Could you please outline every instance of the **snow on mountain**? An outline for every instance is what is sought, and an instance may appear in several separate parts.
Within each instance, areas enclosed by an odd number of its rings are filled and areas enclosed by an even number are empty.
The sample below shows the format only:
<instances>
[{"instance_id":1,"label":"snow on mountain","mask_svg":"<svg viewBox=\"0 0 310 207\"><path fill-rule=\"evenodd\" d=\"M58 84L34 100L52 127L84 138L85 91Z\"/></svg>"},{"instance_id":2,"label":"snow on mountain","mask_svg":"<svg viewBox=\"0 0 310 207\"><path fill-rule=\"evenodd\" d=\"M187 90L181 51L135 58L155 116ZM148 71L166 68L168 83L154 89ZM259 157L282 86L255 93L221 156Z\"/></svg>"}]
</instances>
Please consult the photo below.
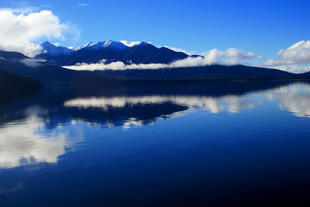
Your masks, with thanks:
<instances>
[{"instance_id":1,"label":"snow on mountain","mask_svg":"<svg viewBox=\"0 0 310 207\"><path fill-rule=\"evenodd\" d=\"M57 46L47 41L43 43L42 42L41 46L43 50L42 51L43 54L48 54L53 56L64 55L68 55L74 52L75 51L66 47L61 46Z\"/></svg>"},{"instance_id":2,"label":"snow on mountain","mask_svg":"<svg viewBox=\"0 0 310 207\"><path fill-rule=\"evenodd\" d=\"M52 44L48 42L42 43L43 50L41 54L37 55L36 58L43 59L54 64L63 65L73 65L79 63L96 63L104 58L109 63L118 61L122 62L126 64L131 63L139 64L158 63L166 64L177 60L184 59L188 57L188 55L184 53L174 51L164 47L158 47L148 42L135 42L134 44L128 43L130 46L127 45L122 42L108 40L106 41L94 42L90 42L79 48L70 48L58 46Z\"/></svg>"},{"instance_id":3,"label":"snow on mountain","mask_svg":"<svg viewBox=\"0 0 310 207\"><path fill-rule=\"evenodd\" d=\"M69 47L57 46L47 41L41 44L41 45L43 49L41 54L44 55L56 56L61 55L69 55L76 51L83 50L81 49L93 50L108 49L119 50L119 51L128 49L134 47L149 46L153 45L147 42L135 42L134 44L130 44L126 42L122 41L120 42L109 40L106 41L92 42L86 43L86 44L82 46L77 48Z\"/></svg>"},{"instance_id":4,"label":"snow on mountain","mask_svg":"<svg viewBox=\"0 0 310 207\"><path fill-rule=\"evenodd\" d=\"M105 48L105 49L109 48L107 49L121 50L126 49L129 47L123 44L123 43L110 40L106 40L108 41L98 42L90 42L79 48L78 50L85 49L97 50Z\"/></svg>"},{"instance_id":5,"label":"snow on mountain","mask_svg":"<svg viewBox=\"0 0 310 207\"><path fill-rule=\"evenodd\" d=\"M129 47L131 47L141 44L141 43L142 42L138 41L129 42L125 40L120 40L120 42Z\"/></svg>"}]
</instances>

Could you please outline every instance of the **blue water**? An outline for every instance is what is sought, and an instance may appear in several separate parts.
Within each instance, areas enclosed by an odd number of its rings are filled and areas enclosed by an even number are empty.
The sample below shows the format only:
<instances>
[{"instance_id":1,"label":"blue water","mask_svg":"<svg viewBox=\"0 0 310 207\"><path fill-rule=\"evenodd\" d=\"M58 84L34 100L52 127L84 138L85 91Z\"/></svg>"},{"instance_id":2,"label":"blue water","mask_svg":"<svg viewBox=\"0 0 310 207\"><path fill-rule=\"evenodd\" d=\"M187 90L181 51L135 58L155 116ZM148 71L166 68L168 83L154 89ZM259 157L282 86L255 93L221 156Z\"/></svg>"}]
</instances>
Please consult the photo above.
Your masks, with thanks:
<instances>
[{"instance_id":1,"label":"blue water","mask_svg":"<svg viewBox=\"0 0 310 207\"><path fill-rule=\"evenodd\" d=\"M190 83L153 86L141 85L91 89L82 88L59 88L43 91L36 95L16 101L8 105L0 107L0 206L6 206L179 206L310 206L310 83L279 83L234 83L228 84Z\"/></svg>"}]
</instances>

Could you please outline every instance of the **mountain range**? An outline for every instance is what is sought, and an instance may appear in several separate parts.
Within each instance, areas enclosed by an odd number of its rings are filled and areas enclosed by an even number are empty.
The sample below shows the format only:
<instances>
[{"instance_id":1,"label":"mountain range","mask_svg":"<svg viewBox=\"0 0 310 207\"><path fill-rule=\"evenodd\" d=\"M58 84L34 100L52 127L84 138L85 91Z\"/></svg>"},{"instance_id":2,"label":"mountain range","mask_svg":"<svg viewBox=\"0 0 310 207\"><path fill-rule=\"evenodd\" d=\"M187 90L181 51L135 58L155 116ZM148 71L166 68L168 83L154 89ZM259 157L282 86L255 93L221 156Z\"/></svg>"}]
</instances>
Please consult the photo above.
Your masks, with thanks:
<instances>
[{"instance_id":1,"label":"mountain range","mask_svg":"<svg viewBox=\"0 0 310 207\"><path fill-rule=\"evenodd\" d=\"M300 79L310 79L310 73L299 74L295 74L275 69L271 69L238 65L229 66L221 65L211 65L195 67L164 68L155 70L149 69L112 70L105 70L89 71L85 70L81 71L77 71L64 68L57 64L53 64L49 61L36 62L37 59L30 58L18 52L12 52L0 51L0 69L20 76L29 77L39 81L43 85L48 86L61 83L68 84L102 83L109 81L160 81L207 80L212 81L259 80L277 80Z\"/></svg>"},{"instance_id":2,"label":"mountain range","mask_svg":"<svg viewBox=\"0 0 310 207\"><path fill-rule=\"evenodd\" d=\"M269 80L310 80L310 72L302 74L295 74L275 69L271 69L241 65L226 66L224 65L211 65L191 67L166 68L156 69L140 69L118 70L104 70L86 71L88 70L79 71L67 69L62 67L64 65L70 65L83 62L92 63L105 59L107 62L122 61L127 64L134 63L168 63L188 57L186 53L177 52L165 47L157 47L145 42L129 47L120 42L108 41L89 43L82 47L78 48L68 48L54 45L48 42L42 43L43 52L34 58L31 58L17 52L0 51L0 70L19 76L30 78L40 82L44 86L49 86L57 84L91 84L105 83L119 81L133 82L138 81L189 81L197 80L212 81L228 81Z\"/></svg>"},{"instance_id":3,"label":"mountain range","mask_svg":"<svg viewBox=\"0 0 310 207\"><path fill-rule=\"evenodd\" d=\"M81 47L77 48L69 48L61 46L57 46L47 41L41 44L42 52L34 58L38 58L43 59L51 63L63 66L68 65L74 65L78 63L96 63L105 59L105 63L109 63L119 61L123 62L125 64L144 64L157 63L168 64L175 61L187 58L189 55L185 53L172 50L166 47L157 47L151 44L146 42L142 42L133 46L128 46L120 42L108 40L109 41L95 42L91 42Z\"/></svg>"}]
</instances>

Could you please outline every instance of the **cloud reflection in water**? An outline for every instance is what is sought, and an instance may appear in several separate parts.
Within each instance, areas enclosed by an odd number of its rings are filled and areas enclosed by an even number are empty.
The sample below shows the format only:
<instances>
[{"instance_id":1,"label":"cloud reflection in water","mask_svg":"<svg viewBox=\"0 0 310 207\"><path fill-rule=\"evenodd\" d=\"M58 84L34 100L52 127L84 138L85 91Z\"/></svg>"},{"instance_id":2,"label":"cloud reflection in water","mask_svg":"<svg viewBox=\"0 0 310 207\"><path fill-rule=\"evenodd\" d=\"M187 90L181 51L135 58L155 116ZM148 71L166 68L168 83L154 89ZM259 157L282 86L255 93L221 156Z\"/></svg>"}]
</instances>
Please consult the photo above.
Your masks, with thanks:
<instances>
[{"instance_id":1,"label":"cloud reflection in water","mask_svg":"<svg viewBox=\"0 0 310 207\"><path fill-rule=\"evenodd\" d=\"M45 122L36 114L30 114L25 120L14 122L10 122L0 126L0 168L12 168L25 165L29 165L43 162L48 163L57 163L59 157L65 153L65 147L68 145L65 134L59 134L53 133L46 137L42 134L40 134L40 129L44 128Z\"/></svg>"},{"instance_id":2,"label":"cloud reflection in water","mask_svg":"<svg viewBox=\"0 0 310 207\"><path fill-rule=\"evenodd\" d=\"M254 100L251 96L244 96L244 97L228 95L229 96L217 97L217 98L205 96L145 96L127 97L123 96L115 97L101 97L79 98L66 101L64 104L65 107L75 107L87 109L88 108L99 108L103 110L108 110L111 108L119 108L123 107L127 105L148 104L161 104L169 102L174 104L179 105L185 106L191 108L200 108L209 111L213 113L218 113L222 111L227 111L233 113L238 113L241 109L252 108L261 103L261 101Z\"/></svg>"},{"instance_id":3,"label":"cloud reflection in water","mask_svg":"<svg viewBox=\"0 0 310 207\"><path fill-rule=\"evenodd\" d=\"M79 96L65 97L62 101L58 102L53 105L41 105L39 110L30 110L33 104L23 108L22 111L26 111L26 116L20 121L13 120L0 123L0 168L10 168L41 163L57 163L60 157L66 153L66 149L71 148L81 140L75 136L74 142L66 132L68 126L80 128L74 124L85 124L90 128L97 126L105 126L110 127L121 126L124 128L129 128L155 122L158 117L169 118L179 116L196 109L209 111L211 113L217 114L223 112L234 113L238 113L244 110L252 109L269 101L274 100L281 109L291 112L296 116L301 117L310 117L310 84L300 83L278 87L273 89L251 91L246 93L217 95L207 94L162 94L150 93L134 95L121 94L116 96L111 95L107 96L101 95L88 97L86 96ZM7 116L6 113L0 113L0 120ZM65 125L63 130L58 130L57 127ZM80 134L83 136L83 130ZM46 102L50 103L50 99Z\"/></svg>"},{"instance_id":4,"label":"cloud reflection in water","mask_svg":"<svg viewBox=\"0 0 310 207\"><path fill-rule=\"evenodd\" d=\"M286 110L292 112L295 116L300 117L310 117L310 86L309 84L305 84L299 83L301 84L295 84L285 87L281 87L271 91L266 94L267 97L272 100L277 100L280 108L283 110Z\"/></svg>"}]
</instances>

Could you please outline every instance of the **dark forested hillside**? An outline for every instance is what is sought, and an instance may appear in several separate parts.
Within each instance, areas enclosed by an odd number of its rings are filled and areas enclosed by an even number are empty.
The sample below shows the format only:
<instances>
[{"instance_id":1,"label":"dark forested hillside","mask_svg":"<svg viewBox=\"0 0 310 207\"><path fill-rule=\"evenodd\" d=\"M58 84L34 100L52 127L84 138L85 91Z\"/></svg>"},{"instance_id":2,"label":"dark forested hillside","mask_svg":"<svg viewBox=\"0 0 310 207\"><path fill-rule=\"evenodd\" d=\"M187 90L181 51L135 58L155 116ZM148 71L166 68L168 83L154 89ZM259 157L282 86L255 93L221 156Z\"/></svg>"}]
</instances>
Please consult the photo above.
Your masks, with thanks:
<instances>
[{"instance_id":1,"label":"dark forested hillside","mask_svg":"<svg viewBox=\"0 0 310 207\"><path fill-rule=\"evenodd\" d=\"M22 77L5 71L0 70L0 105L2 105L15 100L16 99L21 98L34 93L38 91L41 87L41 84L37 81L31 78Z\"/></svg>"}]
</instances>

